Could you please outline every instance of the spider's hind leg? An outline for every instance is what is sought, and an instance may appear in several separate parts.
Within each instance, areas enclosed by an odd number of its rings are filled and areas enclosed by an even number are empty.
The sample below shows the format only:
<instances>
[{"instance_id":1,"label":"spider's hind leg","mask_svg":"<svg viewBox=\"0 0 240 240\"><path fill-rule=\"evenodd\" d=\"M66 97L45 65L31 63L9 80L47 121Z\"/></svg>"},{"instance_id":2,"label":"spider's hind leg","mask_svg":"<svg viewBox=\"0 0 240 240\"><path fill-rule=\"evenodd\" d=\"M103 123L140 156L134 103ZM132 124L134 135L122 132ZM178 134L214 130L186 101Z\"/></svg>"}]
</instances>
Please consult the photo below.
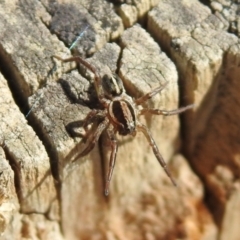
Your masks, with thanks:
<instances>
[{"instance_id":1,"label":"spider's hind leg","mask_svg":"<svg viewBox=\"0 0 240 240\"><path fill-rule=\"evenodd\" d=\"M159 151L159 150L150 132L147 128L147 127L139 123L137 126L137 129L143 133L147 139L152 149L154 154L162 167L170 179L174 186L178 186L177 185L170 172L167 166L167 165Z\"/></svg>"},{"instance_id":2,"label":"spider's hind leg","mask_svg":"<svg viewBox=\"0 0 240 240\"><path fill-rule=\"evenodd\" d=\"M111 180L115 164L117 152L118 150L118 146L115 134L113 129L109 128L107 131L108 136L111 142L111 152L109 166L107 177L105 185L105 195L107 196L109 193L109 187Z\"/></svg>"}]
</instances>

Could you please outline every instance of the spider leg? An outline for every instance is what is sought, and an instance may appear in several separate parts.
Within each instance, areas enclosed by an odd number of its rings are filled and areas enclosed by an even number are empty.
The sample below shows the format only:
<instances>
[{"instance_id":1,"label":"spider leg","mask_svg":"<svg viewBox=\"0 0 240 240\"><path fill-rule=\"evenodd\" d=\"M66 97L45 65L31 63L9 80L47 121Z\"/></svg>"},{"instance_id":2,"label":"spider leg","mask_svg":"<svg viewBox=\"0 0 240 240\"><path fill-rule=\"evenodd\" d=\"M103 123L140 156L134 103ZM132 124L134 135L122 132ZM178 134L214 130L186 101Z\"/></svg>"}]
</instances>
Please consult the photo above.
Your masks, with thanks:
<instances>
[{"instance_id":1,"label":"spider leg","mask_svg":"<svg viewBox=\"0 0 240 240\"><path fill-rule=\"evenodd\" d=\"M98 118L99 119L104 118L105 115L104 115L103 111L94 109L88 113L86 117L82 120L83 124L82 126L86 132L87 130L87 126L91 123L96 119Z\"/></svg>"},{"instance_id":2,"label":"spider leg","mask_svg":"<svg viewBox=\"0 0 240 240\"><path fill-rule=\"evenodd\" d=\"M140 115L148 113L156 115L160 115L169 116L179 114L186 111L186 110L190 109L194 107L194 104L189 105L184 107L182 107L178 109L167 111L168 110L152 109L144 109L140 110L139 116Z\"/></svg>"},{"instance_id":3,"label":"spider leg","mask_svg":"<svg viewBox=\"0 0 240 240\"><path fill-rule=\"evenodd\" d=\"M99 77L100 79L100 76L97 70L97 69L84 59L79 56L76 56L64 59L58 56L54 55L52 57L57 59L63 62L77 62L82 64L83 65L95 74L95 76Z\"/></svg>"},{"instance_id":4,"label":"spider leg","mask_svg":"<svg viewBox=\"0 0 240 240\"><path fill-rule=\"evenodd\" d=\"M96 130L92 136L92 137L89 144L81 153L76 156L76 159L80 157L82 157L88 154L94 147L99 138L102 133L107 127L109 123L109 121L106 117L99 125Z\"/></svg>"},{"instance_id":5,"label":"spider leg","mask_svg":"<svg viewBox=\"0 0 240 240\"><path fill-rule=\"evenodd\" d=\"M69 133L72 137L77 136L81 136L83 139L85 143L86 141L86 140L90 134L91 130L88 129L87 126L92 123L95 121L93 120L100 120L104 119L104 115L105 116L102 110L98 110L94 109L95 110L90 111L84 119L79 121L73 122L73 124L71 124L71 123L66 126L66 128ZM73 128L76 128L76 123L78 127L82 127L85 131L85 134L80 134L75 132Z\"/></svg>"},{"instance_id":6,"label":"spider leg","mask_svg":"<svg viewBox=\"0 0 240 240\"><path fill-rule=\"evenodd\" d=\"M147 128L147 127L139 123L137 126L137 129L141 131L145 136L147 139L149 143L152 148L154 154L162 167L172 182L174 186L178 186L177 185L170 172L167 166L167 165L159 151L159 150L154 140L151 135L150 131Z\"/></svg>"},{"instance_id":7,"label":"spider leg","mask_svg":"<svg viewBox=\"0 0 240 240\"><path fill-rule=\"evenodd\" d=\"M168 82L165 83L165 84L154 89L150 92L139 98L135 100L136 105L139 105L151 98L155 95L161 91L167 86Z\"/></svg>"},{"instance_id":8,"label":"spider leg","mask_svg":"<svg viewBox=\"0 0 240 240\"><path fill-rule=\"evenodd\" d=\"M95 80L94 78L95 83L95 87L98 95L99 101L106 105L105 100L104 102L104 98L103 91L101 85L101 77L98 70L88 62L84 59L79 56L76 56L64 59L58 56L54 55L52 57L57 59L63 62L72 62L74 61L83 65L88 69L95 75Z\"/></svg>"},{"instance_id":9,"label":"spider leg","mask_svg":"<svg viewBox=\"0 0 240 240\"><path fill-rule=\"evenodd\" d=\"M108 136L111 141L111 153L109 165L109 168L105 185L105 195L108 196L109 192L109 187L113 172L115 164L117 152L118 150L118 146L117 141L115 135L115 134L112 129L108 129L107 132Z\"/></svg>"},{"instance_id":10,"label":"spider leg","mask_svg":"<svg viewBox=\"0 0 240 240\"><path fill-rule=\"evenodd\" d=\"M89 112L85 118L84 120L83 118L83 123L82 127L83 127L86 133L84 137L85 142L88 137L89 137L90 131L88 131L87 126L92 123L93 123L94 120L99 119L97 120L102 119L104 119L104 115L102 111L100 110L93 109L93 110Z\"/></svg>"}]
</instances>

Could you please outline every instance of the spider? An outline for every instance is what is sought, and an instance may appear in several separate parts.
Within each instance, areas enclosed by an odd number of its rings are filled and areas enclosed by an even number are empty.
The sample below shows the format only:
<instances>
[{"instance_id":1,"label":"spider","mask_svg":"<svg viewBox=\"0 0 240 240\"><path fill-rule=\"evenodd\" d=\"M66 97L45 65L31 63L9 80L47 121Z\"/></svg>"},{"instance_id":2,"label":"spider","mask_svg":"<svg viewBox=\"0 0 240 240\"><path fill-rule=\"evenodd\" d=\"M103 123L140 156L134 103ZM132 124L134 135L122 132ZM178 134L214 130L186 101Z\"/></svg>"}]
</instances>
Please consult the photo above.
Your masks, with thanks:
<instances>
[{"instance_id":1,"label":"spider","mask_svg":"<svg viewBox=\"0 0 240 240\"><path fill-rule=\"evenodd\" d=\"M76 56L65 59L58 56L52 56L55 58L63 62L70 62L74 61L83 65L93 73L95 77L94 80L95 87L99 101L103 108L101 109L92 109L83 121L83 126L85 130L89 124L94 122L94 120L98 120L99 124L91 137L90 143L87 146L77 157L82 157L88 154L94 147L104 130L106 131L111 143L111 152L108 172L105 184L105 195L109 195L109 187L115 164L118 147L116 136L116 133L123 136L130 135L135 136L138 131L142 132L147 139L155 156L175 187L177 185L170 172L148 128L139 122L137 118L139 115L151 113L151 114L168 116L178 114L192 108L195 105L191 105L170 111L155 109L143 108L139 108L140 105L161 91L166 87L167 83L154 89L140 98L134 99L126 93L121 78L116 74L108 75L106 74L102 77L97 69L83 58Z\"/></svg>"}]
</instances>

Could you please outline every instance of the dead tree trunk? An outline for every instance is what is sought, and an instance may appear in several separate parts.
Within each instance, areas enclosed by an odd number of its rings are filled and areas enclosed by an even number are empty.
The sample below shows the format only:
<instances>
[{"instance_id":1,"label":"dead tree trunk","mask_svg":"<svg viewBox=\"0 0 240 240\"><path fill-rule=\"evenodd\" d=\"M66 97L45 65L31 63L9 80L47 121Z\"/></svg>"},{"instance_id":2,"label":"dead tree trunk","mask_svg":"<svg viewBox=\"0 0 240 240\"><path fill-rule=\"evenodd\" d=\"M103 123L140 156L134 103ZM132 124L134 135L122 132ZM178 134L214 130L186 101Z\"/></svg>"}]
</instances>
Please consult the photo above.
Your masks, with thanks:
<instances>
[{"instance_id":1,"label":"dead tree trunk","mask_svg":"<svg viewBox=\"0 0 240 240\"><path fill-rule=\"evenodd\" d=\"M1 194L0 211L0 227L1 239L139 239L239 240L240 232L240 189L239 180L240 164L239 97L240 54L238 16L238 4L229 1L224 4L214 0L208 7L196 0L188 1L179 0L131 1L82 0L78 1L19 0L10 2L0 2L0 144L0 190ZM116 72L121 78L128 95L136 99L168 81L167 87L148 102L150 108L169 110L195 103L195 108L179 116L144 116L138 119L150 129L158 147L178 184L177 189L173 186L156 159L147 141L141 133L134 137L129 136L117 138L119 149L108 197L104 196L104 188L111 146L104 132L92 151L83 158L77 156L86 146L82 121L91 110L101 108L93 82L93 75L83 66L70 63L63 63L51 57L55 54L65 59L73 54L84 56L89 63L99 70L100 75Z\"/></svg>"}]
</instances>

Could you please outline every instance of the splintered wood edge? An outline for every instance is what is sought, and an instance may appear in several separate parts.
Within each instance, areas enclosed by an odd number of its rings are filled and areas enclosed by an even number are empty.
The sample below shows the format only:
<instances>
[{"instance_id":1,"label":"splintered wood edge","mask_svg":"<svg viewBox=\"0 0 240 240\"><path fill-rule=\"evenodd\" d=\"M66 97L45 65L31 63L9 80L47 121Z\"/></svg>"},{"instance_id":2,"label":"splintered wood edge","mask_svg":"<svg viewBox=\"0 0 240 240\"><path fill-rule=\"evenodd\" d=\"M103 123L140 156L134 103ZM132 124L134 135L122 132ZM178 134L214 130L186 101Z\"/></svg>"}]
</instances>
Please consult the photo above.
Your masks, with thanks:
<instances>
[{"instance_id":1,"label":"splintered wood edge","mask_svg":"<svg viewBox=\"0 0 240 240\"><path fill-rule=\"evenodd\" d=\"M5 146L4 141L1 142L0 153L0 163L1 161L0 170L1 174L0 179L0 191L1 201L0 216L1 220L0 229L1 234L5 232L6 231L8 231L12 216L16 217L20 209L19 202L17 196L15 187L14 182L14 173L10 166L8 161L7 160L3 149ZM20 225L20 222L18 222L17 225ZM16 227L18 226L13 226Z\"/></svg>"}]
</instances>

